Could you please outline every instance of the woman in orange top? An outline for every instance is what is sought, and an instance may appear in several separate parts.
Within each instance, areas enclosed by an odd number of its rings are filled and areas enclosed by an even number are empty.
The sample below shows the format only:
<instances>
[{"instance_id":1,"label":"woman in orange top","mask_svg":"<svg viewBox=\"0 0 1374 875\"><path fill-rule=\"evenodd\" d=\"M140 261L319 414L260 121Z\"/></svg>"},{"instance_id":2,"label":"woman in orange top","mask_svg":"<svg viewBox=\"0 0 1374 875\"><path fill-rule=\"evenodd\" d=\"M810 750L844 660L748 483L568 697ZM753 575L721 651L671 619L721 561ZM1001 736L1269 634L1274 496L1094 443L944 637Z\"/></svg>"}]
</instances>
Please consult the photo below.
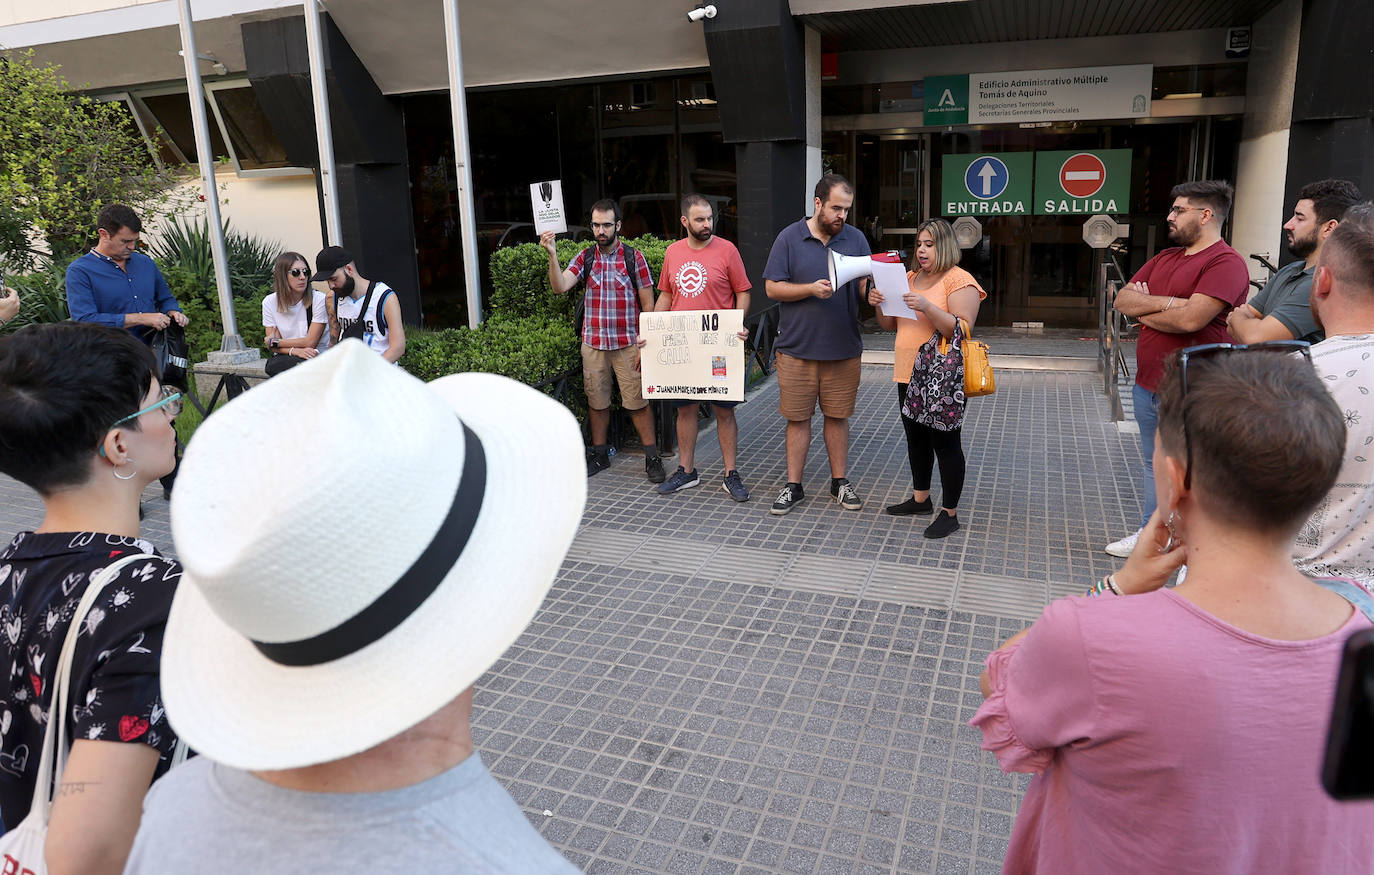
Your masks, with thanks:
<instances>
[{"instance_id":1,"label":"woman in orange top","mask_svg":"<svg viewBox=\"0 0 1374 875\"><path fill-rule=\"evenodd\" d=\"M894 380L897 384L899 418L904 426L913 483L913 497L885 509L891 515L932 514L933 506L930 496L931 475L937 457L943 490L941 512L923 534L928 538L944 538L958 529L957 506L964 483L965 459L961 443L961 428L943 432L915 422L900 414L919 348L938 331L947 339L953 336L956 316L965 321L964 333L970 332L986 293L971 274L956 266L961 256L951 225L941 219L928 220L917 227L917 245L907 277L909 287L902 300L919 315L916 320L882 314L883 294L870 286L867 300L878 309L878 321L885 330L896 330Z\"/></svg>"}]
</instances>

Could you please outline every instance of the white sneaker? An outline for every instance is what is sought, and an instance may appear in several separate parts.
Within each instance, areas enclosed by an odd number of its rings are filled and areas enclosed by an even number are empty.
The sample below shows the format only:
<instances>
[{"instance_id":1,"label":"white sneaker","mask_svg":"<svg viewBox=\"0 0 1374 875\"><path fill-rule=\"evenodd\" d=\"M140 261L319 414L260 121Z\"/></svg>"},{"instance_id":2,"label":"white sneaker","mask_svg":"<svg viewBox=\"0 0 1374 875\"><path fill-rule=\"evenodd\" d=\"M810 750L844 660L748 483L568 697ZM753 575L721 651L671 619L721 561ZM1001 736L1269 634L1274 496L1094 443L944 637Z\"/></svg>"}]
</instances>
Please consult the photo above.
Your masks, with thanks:
<instances>
[{"instance_id":1,"label":"white sneaker","mask_svg":"<svg viewBox=\"0 0 1374 875\"><path fill-rule=\"evenodd\" d=\"M1143 528L1123 538L1109 544L1104 548L1106 553L1115 557L1122 558L1126 558L1130 556L1138 541L1143 531Z\"/></svg>"}]
</instances>

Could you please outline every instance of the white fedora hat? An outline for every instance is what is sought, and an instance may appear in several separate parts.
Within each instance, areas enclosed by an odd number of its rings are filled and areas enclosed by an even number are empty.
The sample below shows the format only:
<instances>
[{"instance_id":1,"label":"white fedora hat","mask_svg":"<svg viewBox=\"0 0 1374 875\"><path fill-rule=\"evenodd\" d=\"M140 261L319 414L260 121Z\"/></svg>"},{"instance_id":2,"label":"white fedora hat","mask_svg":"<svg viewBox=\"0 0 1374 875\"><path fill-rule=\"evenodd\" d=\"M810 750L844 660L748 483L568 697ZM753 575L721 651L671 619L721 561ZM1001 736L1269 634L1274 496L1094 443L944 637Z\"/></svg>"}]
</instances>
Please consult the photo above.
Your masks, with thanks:
<instances>
[{"instance_id":1,"label":"white fedora hat","mask_svg":"<svg viewBox=\"0 0 1374 875\"><path fill-rule=\"evenodd\" d=\"M582 442L576 421L561 404L513 380L489 374L456 374L426 384L391 365L354 339L255 388L205 420L185 453L171 507L172 532L184 570L166 627L161 670L162 693L172 727L192 748L222 763L245 769L285 769L339 759L370 748L417 724L467 689L516 640L543 601L576 531L587 495Z\"/></svg>"}]
</instances>

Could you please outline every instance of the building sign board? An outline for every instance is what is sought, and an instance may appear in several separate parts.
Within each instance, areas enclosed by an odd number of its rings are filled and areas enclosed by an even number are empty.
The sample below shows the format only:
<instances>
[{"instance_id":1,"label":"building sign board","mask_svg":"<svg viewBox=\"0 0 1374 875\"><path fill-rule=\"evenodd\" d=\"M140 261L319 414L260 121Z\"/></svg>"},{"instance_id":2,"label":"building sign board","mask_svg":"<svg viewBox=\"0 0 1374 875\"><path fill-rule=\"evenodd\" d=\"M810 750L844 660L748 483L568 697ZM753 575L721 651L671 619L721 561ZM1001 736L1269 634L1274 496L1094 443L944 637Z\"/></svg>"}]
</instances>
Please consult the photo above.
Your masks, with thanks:
<instances>
[{"instance_id":1,"label":"building sign board","mask_svg":"<svg viewBox=\"0 0 1374 875\"><path fill-rule=\"evenodd\" d=\"M924 82L925 104L925 125L939 125L1072 121L1148 117L1150 113L1153 73L1152 64L986 73L927 77Z\"/></svg>"},{"instance_id":2,"label":"building sign board","mask_svg":"<svg viewBox=\"0 0 1374 875\"><path fill-rule=\"evenodd\" d=\"M1033 152L1016 152L963 155L951 154L943 156L941 214L955 216L1026 215L1031 213Z\"/></svg>"},{"instance_id":3,"label":"building sign board","mask_svg":"<svg viewBox=\"0 0 1374 875\"><path fill-rule=\"evenodd\" d=\"M1035 152L1035 176L1034 215L1087 214L1117 214L1129 212L1129 206L1132 153L1130 149L1080 150Z\"/></svg>"}]
</instances>

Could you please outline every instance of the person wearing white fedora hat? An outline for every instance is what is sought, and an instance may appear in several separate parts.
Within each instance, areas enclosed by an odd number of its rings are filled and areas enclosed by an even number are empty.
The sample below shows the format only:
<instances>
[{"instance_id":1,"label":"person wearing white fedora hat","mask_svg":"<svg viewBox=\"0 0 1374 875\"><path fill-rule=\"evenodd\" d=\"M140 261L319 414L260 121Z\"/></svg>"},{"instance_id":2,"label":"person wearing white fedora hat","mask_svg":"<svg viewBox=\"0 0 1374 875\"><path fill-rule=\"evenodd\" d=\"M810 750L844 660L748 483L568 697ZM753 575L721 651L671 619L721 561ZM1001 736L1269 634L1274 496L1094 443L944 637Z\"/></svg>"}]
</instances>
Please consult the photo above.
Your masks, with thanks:
<instances>
[{"instance_id":1,"label":"person wearing white fedora hat","mask_svg":"<svg viewBox=\"0 0 1374 875\"><path fill-rule=\"evenodd\" d=\"M533 388L490 374L457 374L425 384L384 362L357 340L345 340L335 352L304 363L235 400L202 425L187 451L171 509L172 530L185 571L168 620L163 659L164 697L170 724L201 756L172 771L149 798L126 873L199 872L399 871L566 872L577 871L538 835L475 754L469 723L474 683L522 633L548 591L578 527L586 497L580 431L569 411ZM313 435L315 452L303 458L275 452L282 430ZM537 528L531 528L527 498L536 489L543 496Z\"/></svg>"}]
</instances>

